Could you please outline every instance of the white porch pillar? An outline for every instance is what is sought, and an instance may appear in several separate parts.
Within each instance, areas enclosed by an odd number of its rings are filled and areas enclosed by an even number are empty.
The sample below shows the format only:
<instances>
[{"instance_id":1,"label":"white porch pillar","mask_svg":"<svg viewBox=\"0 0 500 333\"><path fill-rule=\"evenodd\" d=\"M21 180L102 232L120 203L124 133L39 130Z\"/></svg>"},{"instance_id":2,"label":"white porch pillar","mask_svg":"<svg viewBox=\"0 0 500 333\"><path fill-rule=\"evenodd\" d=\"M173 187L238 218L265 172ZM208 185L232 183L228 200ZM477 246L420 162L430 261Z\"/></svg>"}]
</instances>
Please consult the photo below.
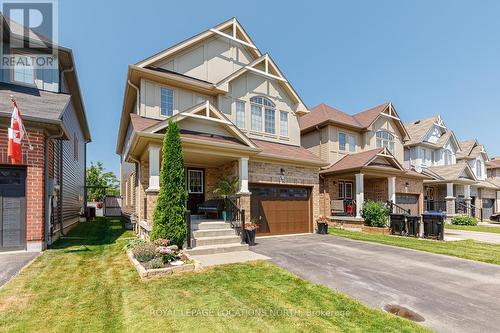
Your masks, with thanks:
<instances>
[{"instance_id":1,"label":"white porch pillar","mask_svg":"<svg viewBox=\"0 0 500 333\"><path fill-rule=\"evenodd\" d=\"M456 198L454 197L454 193L453 189L454 187L453 183L448 183L446 184L447 186L447 198Z\"/></svg>"},{"instance_id":2,"label":"white porch pillar","mask_svg":"<svg viewBox=\"0 0 500 333\"><path fill-rule=\"evenodd\" d=\"M394 203L396 203L396 177L388 177L388 200Z\"/></svg>"},{"instance_id":3,"label":"white porch pillar","mask_svg":"<svg viewBox=\"0 0 500 333\"><path fill-rule=\"evenodd\" d=\"M148 145L149 159L149 188L145 191L159 191L160 187L160 152L161 146L157 145Z\"/></svg>"},{"instance_id":4,"label":"white porch pillar","mask_svg":"<svg viewBox=\"0 0 500 333\"><path fill-rule=\"evenodd\" d=\"M464 185L464 196L465 200L471 200L471 185L467 184L468 185Z\"/></svg>"},{"instance_id":5,"label":"white porch pillar","mask_svg":"<svg viewBox=\"0 0 500 333\"><path fill-rule=\"evenodd\" d=\"M248 181L249 183L248 172L248 162L249 158L247 157L241 157L239 160L239 184L240 182L239 194L249 194Z\"/></svg>"},{"instance_id":6,"label":"white porch pillar","mask_svg":"<svg viewBox=\"0 0 500 333\"><path fill-rule=\"evenodd\" d=\"M361 214L362 206L364 202L364 174L360 173L355 175L356 179L356 217L361 218Z\"/></svg>"}]
</instances>

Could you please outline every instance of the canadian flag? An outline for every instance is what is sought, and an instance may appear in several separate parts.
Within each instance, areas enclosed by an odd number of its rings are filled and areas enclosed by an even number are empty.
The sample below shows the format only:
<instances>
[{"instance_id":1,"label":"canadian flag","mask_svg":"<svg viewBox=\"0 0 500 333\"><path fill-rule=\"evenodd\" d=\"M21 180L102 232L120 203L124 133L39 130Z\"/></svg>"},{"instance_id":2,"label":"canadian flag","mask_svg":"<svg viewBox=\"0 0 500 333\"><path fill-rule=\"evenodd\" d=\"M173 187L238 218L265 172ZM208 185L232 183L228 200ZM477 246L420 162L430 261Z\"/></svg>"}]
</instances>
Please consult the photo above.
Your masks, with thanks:
<instances>
[{"instance_id":1,"label":"canadian flag","mask_svg":"<svg viewBox=\"0 0 500 333\"><path fill-rule=\"evenodd\" d=\"M11 160L11 164L22 164L22 149L21 145L24 134L24 126L22 122L21 116L19 111L15 100L12 101L14 107L11 119L11 123L8 129L8 156Z\"/></svg>"}]
</instances>

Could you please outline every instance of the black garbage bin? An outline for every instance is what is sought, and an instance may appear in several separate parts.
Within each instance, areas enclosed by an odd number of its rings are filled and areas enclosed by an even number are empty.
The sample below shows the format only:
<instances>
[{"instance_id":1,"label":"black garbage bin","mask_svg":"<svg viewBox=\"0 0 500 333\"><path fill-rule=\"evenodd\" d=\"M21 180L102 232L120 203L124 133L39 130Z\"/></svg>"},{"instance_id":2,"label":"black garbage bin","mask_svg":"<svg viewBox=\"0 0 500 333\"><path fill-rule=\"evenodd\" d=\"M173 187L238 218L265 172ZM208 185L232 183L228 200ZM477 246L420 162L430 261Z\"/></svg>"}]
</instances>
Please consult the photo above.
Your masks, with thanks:
<instances>
[{"instance_id":1,"label":"black garbage bin","mask_svg":"<svg viewBox=\"0 0 500 333\"><path fill-rule=\"evenodd\" d=\"M406 221L407 214L390 214L390 231L392 235L399 235L403 236L407 234Z\"/></svg>"},{"instance_id":2,"label":"black garbage bin","mask_svg":"<svg viewBox=\"0 0 500 333\"><path fill-rule=\"evenodd\" d=\"M407 227L408 225L407 231L407 235L409 236L418 237L419 233L419 225L421 218L420 216L412 215L408 215L407 217L406 215L407 223Z\"/></svg>"},{"instance_id":3,"label":"black garbage bin","mask_svg":"<svg viewBox=\"0 0 500 333\"><path fill-rule=\"evenodd\" d=\"M444 228L446 213L436 212L427 212L422 215L423 216L424 230L424 238L434 238L440 240L444 240Z\"/></svg>"}]
</instances>

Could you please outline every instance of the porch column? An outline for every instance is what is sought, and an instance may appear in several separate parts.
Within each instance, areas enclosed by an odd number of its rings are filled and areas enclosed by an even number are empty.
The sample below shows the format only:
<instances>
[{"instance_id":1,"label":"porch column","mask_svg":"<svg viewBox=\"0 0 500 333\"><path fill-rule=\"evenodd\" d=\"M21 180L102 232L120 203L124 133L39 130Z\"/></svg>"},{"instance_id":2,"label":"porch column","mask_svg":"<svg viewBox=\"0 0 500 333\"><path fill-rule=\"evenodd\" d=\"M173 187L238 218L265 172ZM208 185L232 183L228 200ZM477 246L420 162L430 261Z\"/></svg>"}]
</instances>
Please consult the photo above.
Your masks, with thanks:
<instances>
[{"instance_id":1,"label":"porch column","mask_svg":"<svg viewBox=\"0 0 500 333\"><path fill-rule=\"evenodd\" d=\"M467 184L468 185L464 185L464 198L466 206L466 214L472 215L471 202L472 199L470 193L471 195L471 185Z\"/></svg>"},{"instance_id":2,"label":"porch column","mask_svg":"<svg viewBox=\"0 0 500 333\"><path fill-rule=\"evenodd\" d=\"M396 203L396 177L388 177L388 200L394 203Z\"/></svg>"},{"instance_id":3,"label":"porch column","mask_svg":"<svg viewBox=\"0 0 500 333\"><path fill-rule=\"evenodd\" d=\"M249 194L248 181L249 183L248 174L248 162L249 158L247 157L241 157L239 160L239 194Z\"/></svg>"},{"instance_id":4,"label":"porch column","mask_svg":"<svg viewBox=\"0 0 500 333\"><path fill-rule=\"evenodd\" d=\"M149 188L145 191L159 191L160 187L160 152L161 146L157 145L148 145L149 159Z\"/></svg>"},{"instance_id":5,"label":"porch column","mask_svg":"<svg viewBox=\"0 0 500 333\"><path fill-rule=\"evenodd\" d=\"M447 183L447 195L445 199L446 201L446 212L448 215L452 215L455 214L455 199L454 192L453 187L454 189L454 184L452 183Z\"/></svg>"},{"instance_id":6,"label":"porch column","mask_svg":"<svg viewBox=\"0 0 500 333\"><path fill-rule=\"evenodd\" d=\"M360 173L355 175L356 179L356 217L361 218L361 214L362 206L364 202L364 174Z\"/></svg>"}]
</instances>

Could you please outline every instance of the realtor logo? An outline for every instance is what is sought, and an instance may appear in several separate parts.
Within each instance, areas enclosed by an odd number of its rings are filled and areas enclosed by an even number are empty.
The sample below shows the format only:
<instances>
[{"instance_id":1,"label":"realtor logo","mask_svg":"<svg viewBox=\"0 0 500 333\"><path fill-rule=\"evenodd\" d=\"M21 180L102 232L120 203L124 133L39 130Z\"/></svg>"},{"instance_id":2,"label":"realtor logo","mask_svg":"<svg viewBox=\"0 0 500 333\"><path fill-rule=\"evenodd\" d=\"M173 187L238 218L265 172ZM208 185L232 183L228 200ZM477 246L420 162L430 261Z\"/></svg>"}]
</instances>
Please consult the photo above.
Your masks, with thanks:
<instances>
[{"instance_id":1,"label":"realtor logo","mask_svg":"<svg viewBox=\"0 0 500 333\"><path fill-rule=\"evenodd\" d=\"M29 1L13 0L0 0L1 8L4 22L1 26L2 32L0 36L3 51L2 58L2 67L7 68L12 68L17 66L43 68L56 68L58 32L57 17L57 0L33 0Z\"/></svg>"}]
</instances>

